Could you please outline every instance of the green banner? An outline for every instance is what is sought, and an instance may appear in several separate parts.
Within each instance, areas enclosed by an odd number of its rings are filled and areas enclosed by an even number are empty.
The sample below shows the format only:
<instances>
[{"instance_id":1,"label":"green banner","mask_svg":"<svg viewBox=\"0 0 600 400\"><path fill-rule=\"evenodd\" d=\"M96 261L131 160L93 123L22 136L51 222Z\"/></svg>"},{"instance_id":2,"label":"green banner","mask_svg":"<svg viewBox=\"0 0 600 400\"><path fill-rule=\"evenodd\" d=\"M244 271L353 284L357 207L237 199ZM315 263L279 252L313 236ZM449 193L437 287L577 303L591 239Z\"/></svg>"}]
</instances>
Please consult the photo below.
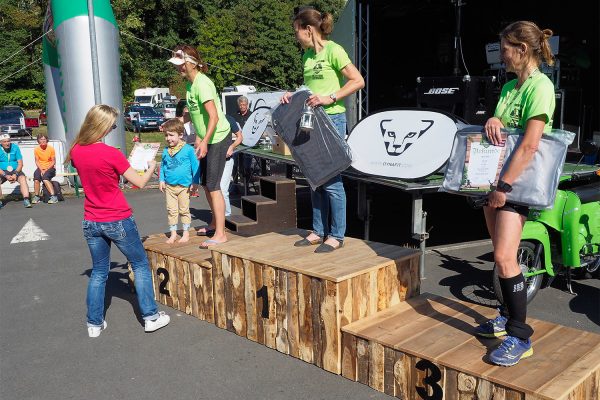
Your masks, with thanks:
<instances>
[{"instance_id":1,"label":"green banner","mask_svg":"<svg viewBox=\"0 0 600 400\"><path fill-rule=\"evenodd\" d=\"M55 31L64 21L80 16L88 16L88 9L87 0L52 0L51 3ZM94 13L96 17L105 19L117 27L117 25L110 2L110 0L93 0Z\"/></svg>"},{"instance_id":2,"label":"green banner","mask_svg":"<svg viewBox=\"0 0 600 400\"><path fill-rule=\"evenodd\" d=\"M58 55L56 47L45 37L43 39L42 51L43 49L42 55L43 63L52 67L58 68Z\"/></svg>"}]
</instances>

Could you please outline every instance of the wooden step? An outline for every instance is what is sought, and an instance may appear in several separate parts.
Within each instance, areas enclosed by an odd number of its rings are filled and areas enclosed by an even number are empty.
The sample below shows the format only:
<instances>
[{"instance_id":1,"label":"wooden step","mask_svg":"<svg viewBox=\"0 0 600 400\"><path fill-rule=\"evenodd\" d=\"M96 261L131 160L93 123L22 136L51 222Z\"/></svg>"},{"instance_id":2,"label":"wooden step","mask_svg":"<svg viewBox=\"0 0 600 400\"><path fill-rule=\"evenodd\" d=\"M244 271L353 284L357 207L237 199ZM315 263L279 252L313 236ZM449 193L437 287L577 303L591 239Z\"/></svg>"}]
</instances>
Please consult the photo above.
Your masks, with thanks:
<instances>
[{"instance_id":1,"label":"wooden step","mask_svg":"<svg viewBox=\"0 0 600 400\"><path fill-rule=\"evenodd\" d=\"M279 176L268 176L266 177L261 177L259 185L261 195L281 202L282 201L286 202L295 201L295 182L294 180Z\"/></svg>"},{"instance_id":2,"label":"wooden step","mask_svg":"<svg viewBox=\"0 0 600 400\"><path fill-rule=\"evenodd\" d=\"M399 303L419 292L418 268L420 252L402 247L350 238L346 238L344 247L332 253L314 254L315 246L294 247L294 243L307 234L296 229L280 232L271 232L213 248L215 325L279 351L313 364L333 373L341 373L341 327L349 323Z\"/></svg>"},{"instance_id":3,"label":"wooden step","mask_svg":"<svg viewBox=\"0 0 600 400\"><path fill-rule=\"evenodd\" d=\"M488 362L486 354L500 343L500 339L487 339L474 336L474 326L496 316L496 311L491 308L428 294L424 294L343 327L342 376L367 384L375 389L400 398L419 398L444 399L488 399L505 398L545 400L565 399L582 400L597 399L600 386L600 335L528 318L536 333L532 336L534 355L509 368L496 366Z\"/></svg>"},{"instance_id":4,"label":"wooden step","mask_svg":"<svg viewBox=\"0 0 600 400\"><path fill-rule=\"evenodd\" d=\"M270 204L276 204L277 202L276 200L260 195L250 195L248 196L243 196L242 198L242 202L246 201L256 205L265 204L265 205Z\"/></svg>"},{"instance_id":5,"label":"wooden step","mask_svg":"<svg viewBox=\"0 0 600 400\"><path fill-rule=\"evenodd\" d=\"M244 216L252 220L256 221L256 224L243 227L236 226L235 231L243 235L251 236L284 229L296 228L296 210L295 181L281 177L265 177L261 179L261 195L247 196L242 197L241 209ZM233 230L233 224L225 226L231 226Z\"/></svg>"},{"instance_id":6,"label":"wooden step","mask_svg":"<svg viewBox=\"0 0 600 400\"><path fill-rule=\"evenodd\" d=\"M243 215L231 215L226 218L225 223L225 227L230 230L239 234L249 228L254 227L258 224L256 220L250 218Z\"/></svg>"}]
</instances>

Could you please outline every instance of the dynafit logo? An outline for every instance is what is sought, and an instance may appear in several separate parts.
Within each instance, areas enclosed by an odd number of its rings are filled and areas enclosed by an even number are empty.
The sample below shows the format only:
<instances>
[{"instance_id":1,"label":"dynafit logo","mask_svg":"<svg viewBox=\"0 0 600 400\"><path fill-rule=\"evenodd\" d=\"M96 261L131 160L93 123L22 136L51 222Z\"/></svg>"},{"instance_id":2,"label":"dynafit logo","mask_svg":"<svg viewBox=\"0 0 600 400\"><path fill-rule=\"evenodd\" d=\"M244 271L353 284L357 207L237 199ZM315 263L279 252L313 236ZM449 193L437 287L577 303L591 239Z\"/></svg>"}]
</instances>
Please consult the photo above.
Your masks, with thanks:
<instances>
[{"instance_id":1,"label":"dynafit logo","mask_svg":"<svg viewBox=\"0 0 600 400\"><path fill-rule=\"evenodd\" d=\"M422 125L417 128L406 133L402 132L397 132L394 126L392 119L385 119L380 122L380 127L387 153L391 156L398 156L402 154L406 151L422 137L434 124L434 120L421 120Z\"/></svg>"},{"instance_id":2,"label":"dynafit logo","mask_svg":"<svg viewBox=\"0 0 600 400\"><path fill-rule=\"evenodd\" d=\"M258 129L260 128L262 123L268 118L268 113L266 112L255 112L254 115L252 123L252 128L251 133L252 135L256 134Z\"/></svg>"}]
</instances>

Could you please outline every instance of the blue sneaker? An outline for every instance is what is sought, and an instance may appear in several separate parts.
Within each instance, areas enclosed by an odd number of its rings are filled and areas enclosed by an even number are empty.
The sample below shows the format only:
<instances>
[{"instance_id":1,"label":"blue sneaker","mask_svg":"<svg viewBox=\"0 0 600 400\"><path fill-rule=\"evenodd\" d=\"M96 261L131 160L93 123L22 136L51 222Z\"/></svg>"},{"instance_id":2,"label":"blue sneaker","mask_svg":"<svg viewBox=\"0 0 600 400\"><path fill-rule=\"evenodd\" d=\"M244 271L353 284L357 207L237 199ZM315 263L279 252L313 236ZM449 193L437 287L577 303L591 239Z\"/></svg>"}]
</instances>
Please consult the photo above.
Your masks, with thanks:
<instances>
[{"instance_id":1,"label":"blue sneaker","mask_svg":"<svg viewBox=\"0 0 600 400\"><path fill-rule=\"evenodd\" d=\"M532 344L530 339L524 340L511 336L507 336L507 338L494 350L489 354L489 361L500 366L512 366L517 364L522 359L532 356L533 352Z\"/></svg>"},{"instance_id":2,"label":"blue sneaker","mask_svg":"<svg viewBox=\"0 0 600 400\"><path fill-rule=\"evenodd\" d=\"M489 320L475 328L476 335L489 338L499 337L507 335L505 328L507 322L507 318L501 315L499 315L494 319Z\"/></svg>"},{"instance_id":3,"label":"blue sneaker","mask_svg":"<svg viewBox=\"0 0 600 400\"><path fill-rule=\"evenodd\" d=\"M23 202L24 207L26 208L30 208L32 207L31 203L29 199L24 199Z\"/></svg>"}]
</instances>

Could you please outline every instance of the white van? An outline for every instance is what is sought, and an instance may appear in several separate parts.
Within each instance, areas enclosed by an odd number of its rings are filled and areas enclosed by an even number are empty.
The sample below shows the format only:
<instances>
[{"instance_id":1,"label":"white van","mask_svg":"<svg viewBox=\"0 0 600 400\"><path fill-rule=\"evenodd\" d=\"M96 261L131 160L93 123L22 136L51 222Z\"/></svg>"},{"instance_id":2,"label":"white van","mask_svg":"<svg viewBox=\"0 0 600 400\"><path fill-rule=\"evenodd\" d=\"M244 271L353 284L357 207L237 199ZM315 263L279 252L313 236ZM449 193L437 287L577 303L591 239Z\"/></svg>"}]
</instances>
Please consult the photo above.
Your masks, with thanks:
<instances>
[{"instance_id":1,"label":"white van","mask_svg":"<svg viewBox=\"0 0 600 400\"><path fill-rule=\"evenodd\" d=\"M134 90L134 102L138 103L143 106L148 106L153 107L157 104L161 102L165 99L171 97L168 88L151 88L142 88Z\"/></svg>"}]
</instances>

